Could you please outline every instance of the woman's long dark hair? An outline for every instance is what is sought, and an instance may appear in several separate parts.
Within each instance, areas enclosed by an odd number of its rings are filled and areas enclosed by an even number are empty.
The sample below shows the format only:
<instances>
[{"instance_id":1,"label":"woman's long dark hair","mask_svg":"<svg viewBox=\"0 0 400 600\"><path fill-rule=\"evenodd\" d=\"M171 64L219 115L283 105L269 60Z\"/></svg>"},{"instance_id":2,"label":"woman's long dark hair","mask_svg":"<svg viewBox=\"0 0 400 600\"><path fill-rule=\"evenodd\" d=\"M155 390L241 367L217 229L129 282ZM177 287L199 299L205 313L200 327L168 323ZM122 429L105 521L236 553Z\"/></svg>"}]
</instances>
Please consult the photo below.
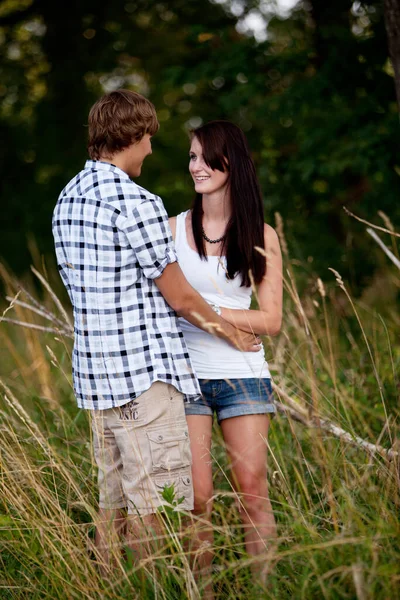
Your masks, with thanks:
<instances>
[{"instance_id":1,"label":"woman's long dark hair","mask_svg":"<svg viewBox=\"0 0 400 600\"><path fill-rule=\"evenodd\" d=\"M221 255L225 255L227 259L227 278L232 279L237 275L241 276L241 286L251 286L250 270L255 283L260 284L266 270L266 259L255 247L264 248L264 222L262 197L254 165L245 135L239 127L227 121L212 121L192 131L192 136L198 140L202 147L204 161L211 169L223 172L228 171L228 182L231 205L231 216L226 228L225 235L222 245ZM194 239L200 258L208 260L202 235L202 194L197 193L192 207L192 225Z\"/></svg>"}]
</instances>

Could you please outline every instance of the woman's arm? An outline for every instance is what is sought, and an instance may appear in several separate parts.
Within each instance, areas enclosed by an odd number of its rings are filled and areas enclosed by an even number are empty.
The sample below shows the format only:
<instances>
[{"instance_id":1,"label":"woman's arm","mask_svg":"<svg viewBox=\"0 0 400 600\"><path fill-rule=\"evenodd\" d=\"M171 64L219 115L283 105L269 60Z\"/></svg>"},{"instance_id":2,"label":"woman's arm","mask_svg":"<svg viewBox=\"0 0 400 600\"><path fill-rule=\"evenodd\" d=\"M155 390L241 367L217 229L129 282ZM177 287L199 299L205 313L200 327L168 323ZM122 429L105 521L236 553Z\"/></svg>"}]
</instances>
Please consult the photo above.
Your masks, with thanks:
<instances>
[{"instance_id":1,"label":"woman's arm","mask_svg":"<svg viewBox=\"0 0 400 600\"><path fill-rule=\"evenodd\" d=\"M172 234L174 240L175 240L176 232L176 224L177 218L175 217L169 217L169 219L168 219Z\"/></svg>"},{"instance_id":2,"label":"woman's arm","mask_svg":"<svg viewBox=\"0 0 400 600\"><path fill-rule=\"evenodd\" d=\"M197 327L205 330L205 331L223 339L241 351L250 352L255 352L259 350L259 346L260 340L254 337L251 330L238 330L224 319L216 315L212 309L205 301L189 284L185 278L177 263L173 263L165 268L162 276L155 281L165 299L176 312ZM169 223L174 240L176 236L176 217L169 217Z\"/></svg>"},{"instance_id":3,"label":"woman's arm","mask_svg":"<svg viewBox=\"0 0 400 600\"><path fill-rule=\"evenodd\" d=\"M264 230L265 251L267 264L266 274L258 287L256 296L258 301L259 310L245 310L225 308L221 307L221 316L227 321L236 327L245 331L256 333L259 335L268 335L273 336L278 334L281 328L282 316L282 296L283 292L282 273L282 258L278 236L273 228L265 223Z\"/></svg>"}]
</instances>

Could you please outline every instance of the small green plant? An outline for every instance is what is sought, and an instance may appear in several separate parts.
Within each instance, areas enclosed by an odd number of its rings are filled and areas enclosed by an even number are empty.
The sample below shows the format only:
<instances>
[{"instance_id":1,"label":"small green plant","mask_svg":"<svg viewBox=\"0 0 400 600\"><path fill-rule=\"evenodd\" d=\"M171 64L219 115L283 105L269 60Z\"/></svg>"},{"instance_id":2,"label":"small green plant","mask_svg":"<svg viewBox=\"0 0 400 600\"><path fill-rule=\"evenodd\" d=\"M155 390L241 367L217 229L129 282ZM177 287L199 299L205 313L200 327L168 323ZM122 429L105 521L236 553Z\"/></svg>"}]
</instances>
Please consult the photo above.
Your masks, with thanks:
<instances>
[{"instance_id":1,"label":"small green plant","mask_svg":"<svg viewBox=\"0 0 400 600\"><path fill-rule=\"evenodd\" d=\"M335 600L339 599L394 600L400 597L399 457L399 398L398 377L400 358L397 303L388 300L379 313L367 300L348 298L332 277L332 285L318 285L317 278L301 298L298 292L293 267L288 281L283 332L278 339L265 341L279 409L266 444L271 501L278 524L278 545L262 557L268 567L268 585L256 588L251 576L251 559L245 554L236 498L229 481L230 468L218 429L213 434L215 499L212 520L215 539L213 581L216 600ZM77 411L70 380L71 340L55 319L65 322L49 289L39 302L27 283L5 316L35 326L23 328L5 321L0 324L0 343L4 350L0 366L0 597L12 600L154 600L199 599L201 595L191 571L190 540L193 518L180 509L182 501L172 484L162 491L164 505L158 513L164 530L156 539L158 549L139 561L126 549L119 548L111 577L102 577L93 558L93 533L97 496L96 472L91 455L90 429L86 411ZM400 287L400 275L390 272L379 284L380 297ZM8 297L16 298L18 283L3 275ZM43 309L39 315L25 306L34 299Z\"/></svg>"},{"instance_id":2,"label":"small green plant","mask_svg":"<svg viewBox=\"0 0 400 600\"><path fill-rule=\"evenodd\" d=\"M184 501L184 496L178 499L176 497L174 484L169 485L165 485L161 494L166 503L161 507L159 509L160 512L168 514L170 518L177 514L176 510Z\"/></svg>"}]
</instances>

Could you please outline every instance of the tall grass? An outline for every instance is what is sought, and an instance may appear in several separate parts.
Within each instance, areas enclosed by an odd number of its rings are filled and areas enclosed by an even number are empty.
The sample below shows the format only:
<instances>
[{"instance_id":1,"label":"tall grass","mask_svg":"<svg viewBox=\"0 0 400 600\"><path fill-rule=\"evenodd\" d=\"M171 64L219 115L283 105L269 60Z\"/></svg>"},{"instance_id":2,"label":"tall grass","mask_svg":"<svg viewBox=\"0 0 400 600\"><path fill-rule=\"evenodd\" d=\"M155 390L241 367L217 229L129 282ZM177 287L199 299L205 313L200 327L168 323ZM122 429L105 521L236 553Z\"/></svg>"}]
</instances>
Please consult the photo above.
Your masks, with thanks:
<instances>
[{"instance_id":1,"label":"tall grass","mask_svg":"<svg viewBox=\"0 0 400 600\"><path fill-rule=\"evenodd\" d=\"M212 449L215 463L215 509L213 513L215 544L213 579L216 598L319 599L356 598L360 600L400 598L399 460L399 392L398 373L400 353L396 296L400 281L399 273L388 271L370 285L363 298L355 301L338 274L326 273L325 283L311 275L300 296L296 283L300 267L291 267L286 276L285 324L279 338L265 341L278 399L300 411L304 424L282 412L273 421L268 442L268 467L271 499L278 524L279 544L266 550L263 559L270 570L266 587L257 586L251 576L251 559L245 554L235 494L229 482L229 467L219 431L215 429ZM135 598L169 600L201 597L189 567L186 538L192 534L188 523L170 509L164 514L165 532L157 552L137 564L128 553L116 553L116 563L111 577L102 577L97 566L93 540L97 491L87 412L77 410L71 386L70 357L72 342L64 316L48 288L39 289L27 281L10 310L3 317L57 329L59 333L26 328L4 321L0 324L1 353L0 450L0 597L10 599L128 599ZM393 451L390 458L381 452L372 453L321 428L321 418L343 428L355 440L357 436ZM16 298L19 285L3 269L2 276L8 296ZM39 298L45 313L32 312L26 305ZM60 323L49 321L48 312L55 314Z\"/></svg>"}]
</instances>

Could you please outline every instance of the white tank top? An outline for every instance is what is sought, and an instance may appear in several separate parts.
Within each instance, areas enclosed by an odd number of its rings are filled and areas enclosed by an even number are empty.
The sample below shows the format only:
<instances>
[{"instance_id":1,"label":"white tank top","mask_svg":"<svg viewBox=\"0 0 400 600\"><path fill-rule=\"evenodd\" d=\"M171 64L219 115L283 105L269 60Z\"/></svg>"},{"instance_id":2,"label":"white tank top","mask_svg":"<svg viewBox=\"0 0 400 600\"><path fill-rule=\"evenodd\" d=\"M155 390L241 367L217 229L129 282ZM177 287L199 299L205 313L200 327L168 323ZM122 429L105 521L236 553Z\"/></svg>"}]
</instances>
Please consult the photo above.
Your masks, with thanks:
<instances>
[{"instance_id":1,"label":"white tank top","mask_svg":"<svg viewBox=\"0 0 400 600\"><path fill-rule=\"evenodd\" d=\"M239 351L225 341L210 334L194 326L184 319L179 317L180 326L183 332L193 366L198 377L204 379L270 378L268 366L265 360L264 349L253 353ZM189 283L196 289L207 302L228 308L237 309L249 309L250 305L252 292L251 287L241 287L241 277L237 276L232 280L226 279L226 257L208 256L208 260L202 260L196 251L189 246L186 234L186 217L189 211L177 215L175 245L180 267Z\"/></svg>"}]
</instances>

